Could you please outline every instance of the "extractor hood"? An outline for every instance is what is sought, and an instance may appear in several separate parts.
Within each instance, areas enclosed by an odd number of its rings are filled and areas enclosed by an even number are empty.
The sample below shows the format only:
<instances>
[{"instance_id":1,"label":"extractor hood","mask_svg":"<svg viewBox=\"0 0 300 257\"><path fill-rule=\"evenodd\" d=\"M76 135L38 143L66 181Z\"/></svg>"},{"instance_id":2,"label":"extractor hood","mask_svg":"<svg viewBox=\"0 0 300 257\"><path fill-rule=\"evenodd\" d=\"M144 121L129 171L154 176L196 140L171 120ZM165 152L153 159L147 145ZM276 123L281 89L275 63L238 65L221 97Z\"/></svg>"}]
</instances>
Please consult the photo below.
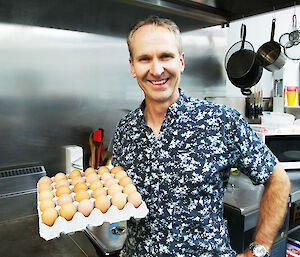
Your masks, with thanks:
<instances>
[{"instance_id":1,"label":"extractor hood","mask_svg":"<svg viewBox=\"0 0 300 257\"><path fill-rule=\"evenodd\" d=\"M228 24L232 21L242 18L293 6L299 4L300 0L295 1L279 0L176 0L16 0L12 1L0 0L0 22L18 24L30 25L79 31L118 36L125 36L130 28L136 21L144 18L150 15L155 15L173 19L179 26L183 32L218 25L224 25Z\"/></svg>"}]
</instances>

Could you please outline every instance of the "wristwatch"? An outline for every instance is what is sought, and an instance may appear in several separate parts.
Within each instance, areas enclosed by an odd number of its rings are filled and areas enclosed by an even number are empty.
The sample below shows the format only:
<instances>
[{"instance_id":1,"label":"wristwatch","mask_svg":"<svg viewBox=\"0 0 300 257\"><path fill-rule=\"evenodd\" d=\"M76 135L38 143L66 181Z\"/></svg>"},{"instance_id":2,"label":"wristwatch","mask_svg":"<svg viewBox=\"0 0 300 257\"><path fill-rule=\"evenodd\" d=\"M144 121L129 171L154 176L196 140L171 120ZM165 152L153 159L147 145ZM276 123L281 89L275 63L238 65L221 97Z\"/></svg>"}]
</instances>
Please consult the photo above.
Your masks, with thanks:
<instances>
[{"instance_id":1,"label":"wristwatch","mask_svg":"<svg viewBox=\"0 0 300 257\"><path fill-rule=\"evenodd\" d=\"M249 248L252 253L255 257L269 257L270 255L269 253L263 245L256 244L252 242L249 246Z\"/></svg>"}]
</instances>

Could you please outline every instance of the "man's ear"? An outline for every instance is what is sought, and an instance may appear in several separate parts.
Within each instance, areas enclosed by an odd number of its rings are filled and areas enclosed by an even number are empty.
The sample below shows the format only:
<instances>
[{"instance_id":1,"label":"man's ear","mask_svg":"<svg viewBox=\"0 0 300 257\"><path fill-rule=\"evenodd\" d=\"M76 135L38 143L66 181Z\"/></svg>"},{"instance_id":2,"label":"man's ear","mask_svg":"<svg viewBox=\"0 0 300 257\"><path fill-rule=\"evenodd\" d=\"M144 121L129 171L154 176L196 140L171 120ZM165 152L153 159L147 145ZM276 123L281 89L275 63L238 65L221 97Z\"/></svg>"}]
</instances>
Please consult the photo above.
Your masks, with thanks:
<instances>
[{"instance_id":1,"label":"man's ear","mask_svg":"<svg viewBox=\"0 0 300 257\"><path fill-rule=\"evenodd\" d=\"M129 60L130 66L130 70L133 78L136 78L136 74L133 62L132 58L130 56Z\"/></svg>"},{"instance_id":2,"label":"man's ear","mask_svg":"<svg viewBox=\"0 0 300 257\"><path fill-rule=\"evenodd\" d=\"M182 53L180 57L181 70L180 68L181 73L183 73L185 65L184 64L184 53Z\"/></svg>"}]
</instances>

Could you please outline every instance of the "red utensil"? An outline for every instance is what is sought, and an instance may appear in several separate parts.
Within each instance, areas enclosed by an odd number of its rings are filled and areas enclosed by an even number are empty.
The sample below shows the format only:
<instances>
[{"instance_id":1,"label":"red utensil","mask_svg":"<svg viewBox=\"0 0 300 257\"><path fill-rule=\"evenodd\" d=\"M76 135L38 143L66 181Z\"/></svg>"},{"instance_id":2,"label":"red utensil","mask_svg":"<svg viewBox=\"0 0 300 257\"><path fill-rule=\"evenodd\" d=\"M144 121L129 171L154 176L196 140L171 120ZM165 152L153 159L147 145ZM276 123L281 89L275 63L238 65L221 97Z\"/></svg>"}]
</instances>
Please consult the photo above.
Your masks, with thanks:
<instances>
[{"instance_id":1,"label":"red utensil","mask_svg":"<svg viewBox=\"0 0 300 257\"><path fill-rule=\"evenodd\" d=\"M94 167L95 169L99 167L100 163L102 160L102 153L104 148L102 144L103 134L103 130L101 129L96 129L94 132L93 136L93 140L95 145L95 165Z\"/></svg>"}]
</instances>

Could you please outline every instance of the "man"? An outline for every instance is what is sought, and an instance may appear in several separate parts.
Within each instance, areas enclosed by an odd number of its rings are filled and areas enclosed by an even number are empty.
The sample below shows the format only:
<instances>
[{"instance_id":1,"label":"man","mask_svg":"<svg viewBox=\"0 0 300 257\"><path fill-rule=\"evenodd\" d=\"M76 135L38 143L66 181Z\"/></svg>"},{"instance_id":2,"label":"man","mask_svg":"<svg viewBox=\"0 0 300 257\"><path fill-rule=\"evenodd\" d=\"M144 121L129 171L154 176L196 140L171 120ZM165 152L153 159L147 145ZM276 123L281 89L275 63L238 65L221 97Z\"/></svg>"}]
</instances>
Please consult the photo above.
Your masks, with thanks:
<instances>
[{"instance_id":1,"label":"man","mask_svg":"<svg viewBox=\"0 0 300 257\"><path fill-rule=\"evenodd\" d=\"M227 229L223 219L223 198L232 167L236 167L250 178L254 184L265 184L265 189L261 202L260 213L254 243L259 246L238 256L261 256L256 253L260 246L269 252L274 238L285 214L290 187L287 175L274 156L258 138L238 112L225 106L187 97L179 87L181 74L184 70L184 54L182 50L179 29L172 21L155 17L151 17L135 25L129 34L127 41L130 54L129 58L131 73L144 93L145 99L139 108L130 113L120 121L115 133L113 165L122 165L137 187L149 209L149 215L139 221L131 220L128 223L129 234L120 256L237 256L230 246Z\"/></svg>"}]
</instances>

